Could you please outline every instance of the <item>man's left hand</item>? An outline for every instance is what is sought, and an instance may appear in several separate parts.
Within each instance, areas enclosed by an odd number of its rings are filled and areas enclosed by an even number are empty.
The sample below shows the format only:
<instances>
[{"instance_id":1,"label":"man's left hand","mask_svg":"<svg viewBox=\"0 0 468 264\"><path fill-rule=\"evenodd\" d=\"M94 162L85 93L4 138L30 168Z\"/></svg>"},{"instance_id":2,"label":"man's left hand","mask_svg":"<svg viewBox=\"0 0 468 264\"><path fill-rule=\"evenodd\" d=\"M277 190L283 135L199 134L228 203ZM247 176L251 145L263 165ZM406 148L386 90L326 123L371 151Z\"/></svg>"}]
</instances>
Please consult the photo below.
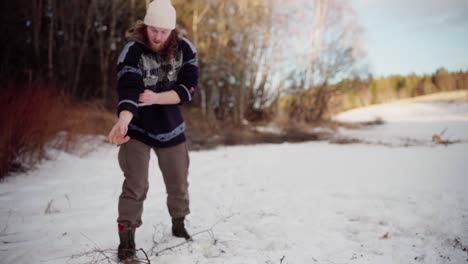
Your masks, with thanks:
<instances>
[{"instance_id":1,"label":"man's left hand","mask_svg":"<svg viewBox=\"0 0 468 264\"><path fill-rule=\"evenodd\" d=\"M147 106L155 104L157 104L158 96L158 94L150 90L146 89L144 92L139 95L139 102L138 106Z\"/></svg>"}]
</instances>

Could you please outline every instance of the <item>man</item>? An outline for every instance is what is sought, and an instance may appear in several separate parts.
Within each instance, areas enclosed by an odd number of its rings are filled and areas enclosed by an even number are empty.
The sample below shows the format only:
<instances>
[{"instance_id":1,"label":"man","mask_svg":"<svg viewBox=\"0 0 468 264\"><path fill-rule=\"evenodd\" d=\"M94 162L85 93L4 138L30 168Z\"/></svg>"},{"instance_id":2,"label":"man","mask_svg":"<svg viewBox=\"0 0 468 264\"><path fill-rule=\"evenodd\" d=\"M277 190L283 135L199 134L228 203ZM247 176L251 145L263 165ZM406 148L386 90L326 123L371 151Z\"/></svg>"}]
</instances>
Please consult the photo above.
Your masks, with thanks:
<instances>
[{"instance_id":1,"label":"man","mask_svg":"<svg viewBox=\"0 0 468 264\"><path fill-rule=\"evenodd\" d=\"M150 3L143 21L137 21L131 33L131 41L123 49L118 60L118 120L108 135L108 139L112 143L121 145L119 150L118 159L125 178L118 204L118 227L120 242L118 249L118 256L121 261L135 256L135 231L142 223L143 204L148 190L148 168L151 148L156 153L167 191L167 205L172 221L172 232L174 236L191 239L184 225L185 217L189 214L188 175L189 157L184 133L185 125L179 106L192 100L198 81L198 68L195 48L186 38L178 38L176 30L176 11L169 0L156 0Z\"/></svg>"}]
</instances>

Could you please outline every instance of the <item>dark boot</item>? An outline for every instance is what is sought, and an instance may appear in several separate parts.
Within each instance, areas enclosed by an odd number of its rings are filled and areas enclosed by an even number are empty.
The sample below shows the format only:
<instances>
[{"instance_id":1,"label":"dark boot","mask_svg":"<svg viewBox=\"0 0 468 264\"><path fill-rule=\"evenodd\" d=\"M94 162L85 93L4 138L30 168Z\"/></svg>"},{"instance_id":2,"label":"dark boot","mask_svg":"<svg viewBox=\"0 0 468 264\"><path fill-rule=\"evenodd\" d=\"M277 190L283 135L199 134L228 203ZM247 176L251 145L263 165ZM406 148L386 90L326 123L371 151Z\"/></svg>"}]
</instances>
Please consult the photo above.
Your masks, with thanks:
<instances>
[{"instance_id":1,"label":"dark boot","mask_svg":"<svg viewBox=\"0 0 468 264\"><path fill-rule=\"evenodd\" d=\"M118 226L120 242L118 249L118 257L120 261L122 261L135 256L136 249L135 248L135 228L127 225L118 224Z\"/></svg>"},{"instance_id":2,"label":"dark boot","mask_svg":"<svg viewBox=\"0 0 468 264\"><path fill-rule=\"evenodd\" d=\"M184 222L185 218L183 217L181 218L173 218L172 221L172 234L177 237L185 238L186 240L190 240L191 238L191 236L190 236L185 228Z\"/></svg>"}]
</instances>

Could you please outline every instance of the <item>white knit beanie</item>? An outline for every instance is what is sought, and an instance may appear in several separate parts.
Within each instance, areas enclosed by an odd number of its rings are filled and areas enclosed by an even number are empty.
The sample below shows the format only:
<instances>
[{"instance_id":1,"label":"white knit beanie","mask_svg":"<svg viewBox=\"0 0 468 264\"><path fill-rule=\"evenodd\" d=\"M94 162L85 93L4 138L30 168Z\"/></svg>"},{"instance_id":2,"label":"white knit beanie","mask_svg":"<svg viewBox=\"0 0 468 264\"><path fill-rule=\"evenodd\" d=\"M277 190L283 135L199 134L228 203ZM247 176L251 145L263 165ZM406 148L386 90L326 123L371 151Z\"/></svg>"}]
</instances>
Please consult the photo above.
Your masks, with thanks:
<instances>
[{"instance_id":1,"label":"white knit beanie","mask_svg":"<svg viewBox=\"0 0 468 264\"><path fill-rule=\"evenodd\" d=\"M146 14L144 18L144 23L145 25L157 27L167 29L175 29L176 25L176 12L170 0L153 0L149 5Z\"/></svg>"}]
</instances>

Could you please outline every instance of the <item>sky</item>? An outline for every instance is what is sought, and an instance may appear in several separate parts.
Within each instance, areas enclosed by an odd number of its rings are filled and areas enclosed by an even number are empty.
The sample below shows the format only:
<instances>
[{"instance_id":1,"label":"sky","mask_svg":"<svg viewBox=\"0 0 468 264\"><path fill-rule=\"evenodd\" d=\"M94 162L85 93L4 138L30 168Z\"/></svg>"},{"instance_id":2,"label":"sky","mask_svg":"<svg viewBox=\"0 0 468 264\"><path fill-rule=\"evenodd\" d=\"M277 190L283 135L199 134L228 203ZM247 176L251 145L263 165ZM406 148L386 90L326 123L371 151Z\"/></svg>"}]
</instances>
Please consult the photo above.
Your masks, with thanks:
<instances>
[{"instance_id":1,"label":"sky","mask_svg":"<svg viewBox=\"0 0 468 264\"><path fill-rule=\"evenodd\" d=\"M367 52L369 64L369 71L375 76L385 76L393 74L408 74L413 72L419 74L430 74L435 72L438 68L443 67L451 71L468 70L468 0L352 0L353 7L359 18L360 23L363 29L363 41Z\"/></svg>"}]
</instances>

